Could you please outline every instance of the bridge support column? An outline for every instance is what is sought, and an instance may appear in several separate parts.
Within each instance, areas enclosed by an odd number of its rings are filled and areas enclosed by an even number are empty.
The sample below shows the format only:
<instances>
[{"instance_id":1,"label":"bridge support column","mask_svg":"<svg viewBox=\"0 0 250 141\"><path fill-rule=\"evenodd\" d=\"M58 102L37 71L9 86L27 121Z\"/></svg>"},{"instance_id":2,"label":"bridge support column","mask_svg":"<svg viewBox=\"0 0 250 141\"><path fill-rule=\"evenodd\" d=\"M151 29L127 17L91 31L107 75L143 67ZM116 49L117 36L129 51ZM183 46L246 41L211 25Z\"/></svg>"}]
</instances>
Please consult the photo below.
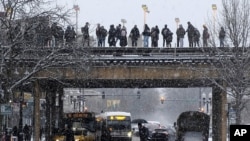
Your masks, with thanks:
<instances>
[{"instance_id":1,"label":"bridge support column","mask_svg":"<svg viewBox=\"0 0 250 141\"><path fill-rule=\"evenodd\" d=\"M214 86L212 90L212 130L213 134L212 139L215 141L226 141L227 133L227 122L226 107L225 109L227 102L227 97L226 92L221 89L220 87L216 86Z\"/></svg>"},{"instance_id":2,"label":"bridge support column","mask_svg":"<svg viewBox=\"0 0 250 141\"><path fill-rule=\"evenodd\" d=\"M37 79L34 83L34 104L35 102L34 107L34 111L33 113L34 121L33 125L34 129L33 139L36 141L39 141L40 139L40 101L41 91L40 87L39 82Z\"/></svg>"},{"instance_id":3,"label":"bridge support column","mask_svg":"<svg viewBox=\"0 0 250 141\"><path fill-rule=\"evenodd\" d=\"M60 127L60 123L61 124L63 123L59 120L62 119L63 111L62 102L60 102L60 100L63 94L63 87L59 86L61 85L55 82L51 82L49 86L51 87L46 87L46 126L46 131L45 135L46 141L50 141L52 140L53 132L54 129ZM59 94L58 98L57 95L57 94ZM57 105L58 104L60 105Z\"/></svg>"}]
</instances>

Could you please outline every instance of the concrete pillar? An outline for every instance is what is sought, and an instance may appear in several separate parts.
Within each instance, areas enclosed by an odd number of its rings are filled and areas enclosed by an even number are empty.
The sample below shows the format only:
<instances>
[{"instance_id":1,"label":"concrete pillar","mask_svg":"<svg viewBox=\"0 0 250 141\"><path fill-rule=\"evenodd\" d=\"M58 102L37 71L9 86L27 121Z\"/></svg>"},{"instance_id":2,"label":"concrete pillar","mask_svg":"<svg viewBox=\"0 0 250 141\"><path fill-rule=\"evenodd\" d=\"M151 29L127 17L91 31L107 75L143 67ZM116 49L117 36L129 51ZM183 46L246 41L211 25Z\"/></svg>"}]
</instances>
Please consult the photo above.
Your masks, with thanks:
<instances>
[{"instance_id":1,"label":"concrete pillar","mask_svg":"<svg viewBox=\"0 0 250 141\"><path fill-rule=\"evenodd\" d=\"M226 141L227 135L227 122L226 109L227 99L226 92L221 89L220 87L216 86L215 85L212 89L212 127L213 137L212 137L214 141Z\"/></svg>"},{"instance_id":2,"label":"concrete pillar","mask_svg":"<svg viewBox=\"0 0 250 141\"><path fill-rule=\"evenodd\" d=\"M46 121L45 126L46 130L45 131L45 137L47 141L50 141L51 135L51 113L52 115L51 109L51 105L50 107L51 103L51 97L50 95L52 94L49 90L48 88L46 91L46 114L45 112L46 116Z\"/></svg>"},{"instance_id":3,"label":"concrete pillar","mask_svg":"<svg viewBox=\"0 0 250 141\"><path fill-rule=\"evenodd\" d=\"M41 91L39 83L39 80L36 80L34 83L34 113L33 111L34 115L33 114L34 118L34 129L33 140L38 141L40 140L40 101Z\"/></svg>"}]
</instances>

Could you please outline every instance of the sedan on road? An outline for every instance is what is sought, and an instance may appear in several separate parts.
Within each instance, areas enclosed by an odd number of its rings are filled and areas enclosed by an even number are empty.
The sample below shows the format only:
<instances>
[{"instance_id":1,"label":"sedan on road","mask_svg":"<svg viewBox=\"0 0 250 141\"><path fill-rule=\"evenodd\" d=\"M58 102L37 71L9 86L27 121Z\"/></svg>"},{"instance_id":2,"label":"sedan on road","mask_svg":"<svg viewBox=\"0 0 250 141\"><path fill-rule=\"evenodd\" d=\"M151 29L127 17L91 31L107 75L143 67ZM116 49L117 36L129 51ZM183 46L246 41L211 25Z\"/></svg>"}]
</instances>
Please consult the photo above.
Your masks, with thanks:
<instances>
[{"instance_id":1,"label":"sedan on road","mask_svg":"<svg viewBox=\"0 0 250 141\"><path fill-rule=\"evenodd\" d=\"M167 130L168 129L160 128L159 129L155 129L153 132L150 140L153 141L169 141L169 134Z\"/></svg>"}]
</instances>

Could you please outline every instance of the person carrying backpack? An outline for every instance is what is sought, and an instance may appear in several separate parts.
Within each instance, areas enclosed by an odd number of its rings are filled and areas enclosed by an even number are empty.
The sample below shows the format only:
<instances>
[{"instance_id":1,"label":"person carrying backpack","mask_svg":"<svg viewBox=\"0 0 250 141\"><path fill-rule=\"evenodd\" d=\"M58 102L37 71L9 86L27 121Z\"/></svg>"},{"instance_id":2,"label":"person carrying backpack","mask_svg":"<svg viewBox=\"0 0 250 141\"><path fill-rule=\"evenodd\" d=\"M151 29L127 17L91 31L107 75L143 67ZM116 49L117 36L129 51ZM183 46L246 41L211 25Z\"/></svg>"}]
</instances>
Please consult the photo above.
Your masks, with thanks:
<instances>
[{"instance_id":1,"label":"person carrying backpack","mask_svg":"<svg viewBox=\"0 0 250 141\"><path fill-rule=\"evenodd\" d=\"M171 49L171 44L173 37L173 33L169 30L168 34L167 32L166 45L167 43L166 47L170 47Z\"/></svg>"},{"instance_id":2,"label":"person carrying backpack","mask_svg":"<svg viewBox=\"0 0 250 141\"><path fill-rule=\"evenodd\" d=\"M163 37L163 48L165 45L165 41L166 43L166 47L167 45L167 38L169 34L170 31L167 27L167 25L165 25L161 32L161 33Z\"/></svg>"}]
</instances>

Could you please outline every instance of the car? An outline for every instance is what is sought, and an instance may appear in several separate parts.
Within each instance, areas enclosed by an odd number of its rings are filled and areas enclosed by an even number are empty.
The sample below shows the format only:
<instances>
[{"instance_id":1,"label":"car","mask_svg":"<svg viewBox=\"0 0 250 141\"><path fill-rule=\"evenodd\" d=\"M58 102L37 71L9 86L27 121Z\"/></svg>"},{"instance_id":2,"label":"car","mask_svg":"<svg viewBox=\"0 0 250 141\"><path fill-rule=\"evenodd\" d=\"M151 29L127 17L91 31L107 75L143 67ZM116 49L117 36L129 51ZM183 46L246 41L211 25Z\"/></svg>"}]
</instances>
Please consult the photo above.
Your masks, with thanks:
<instances>
[{"instance_id":1,"label":"car","mask_svg":"<svg viewBox=\"0 0 250 141\"><path fill-rule=\"evenodd\" d=\"M148 128L149 132L149 137L151 137L153 132L155 131L153 130L160 128L161 126L160 127L160 122L152 121L148 121L148 123L145 123L145 127Z\"/></svg>"},{"instance_id":2,"label":"car","mask_svg":"<svg viewBox=\"0 0 250 141\"><path fill-rule=\"evenodd\" d=\"M169 134L166 128L157 128L159 129L155 129L152 133L151 138L150 136L150 141L169 141Z\"/></svg>"},{"instance_id":3,"label":"car","mask_svg":"<svg viewBox=\"0 0 250 141\"><path fill-rule=\"evenodd\" d=\"M170 126L161 126L161 128L165 128L167 131L169 135L169 141L175 141L176 139L176 131L174 127L169 125Z\"/></svg>"}]
</instances>

